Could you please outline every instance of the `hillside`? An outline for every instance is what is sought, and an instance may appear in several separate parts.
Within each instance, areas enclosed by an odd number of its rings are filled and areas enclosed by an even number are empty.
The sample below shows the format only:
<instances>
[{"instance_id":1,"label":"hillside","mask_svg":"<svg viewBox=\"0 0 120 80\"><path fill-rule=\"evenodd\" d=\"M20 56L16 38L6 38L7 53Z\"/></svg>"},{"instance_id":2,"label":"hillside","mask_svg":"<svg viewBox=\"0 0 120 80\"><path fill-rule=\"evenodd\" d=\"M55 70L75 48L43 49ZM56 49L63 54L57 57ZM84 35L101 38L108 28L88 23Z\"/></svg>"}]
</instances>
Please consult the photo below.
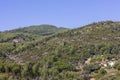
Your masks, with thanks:
<instances>
[{"instance_id":1,"label":"hillside","mask_svg":"<svg viewBox=\"0 0 120 80\"><path fill-rule=\"evenodd\" d=\"M71 46L78 49L74 50L77 51L80 47L83 48L88 46L89 47L91 46L96 47L101 45L102 46L109 45L107 46L112 45L114 45L119 44L120 38L119 32L120 30L120 23L116 22L99 22L101 23L97 23L91 24L81 28L70 30L66 32L57 34L58 35L55 35L45 38L44 39L40 41L35 44L34 43L33 41L33 45L31 43L32 46L29 45L30 48L28 48L24 50L23 51L23 52L28 51L29 51L29 49L34 49L32 50L38 49L34 52L35 54L37 50L40 50L40 52L36 54L42 54L47 51L48 54L52 53L54 49L55 51L58 46L62 48L66 47L65 46L65 44L67 49L70 45ZM34 46L34 48L32 47L33 46ZM20 53L22 54L21 51ZM42 47L42 51L41 49ZM19 46L18 47L19 49ZM26 53L27 55L27 52Z\"/></svg>"},{"instance_id":2,"label":"hillside","mask_svg":"<svg viewBox=\"0 0 120 80\"><path fill-rule=\"evenodd\" d=\"M12 30L8 32L16 33L17 32L18 33L19 32L32 34L33 36L33 34L36 35L45 36L57 33L62 32L69 29L65 28L60 27L62 28L60 28L56 27L56 26L44 24L45 25L37 25L26 27L13 30Z\"/></svg>"},{"instance_id":3,"label":"hillside","mask_svg":"<svg viewBox=\"0 0 120 80\"><path fill-rule=\"evenodd\" d=\"M7 45L7 43L4 43L4 45L9 46L11 47L5 49L4 47L1 47L1 58L6 61L1 62L2 66L4 66L4 64L7 64L11 70L11 71L7 72L6 67L3 72L3 67L1 68L0 66L1 73L7 78L22 80L32 80L30 79L39 80L93 80L119 80L120 71L120 63L119 65L120 57L120 43L119 45L120 39L120 22L107 21L103 22L94 23L75 29L66 31L66 32L55 34L41 39L41 40L25 43L15 44ZM41 33L39 34L35 33L30 30L26 28L24 28L23 33L27 33L41 35ZM21 31L20 30L20 29L16 30L13 30L12 33ZM14 64L10 64L8 63L14 62ZM109 64L111 63L116 63L113 65ZM8 73L12 73L13 74L8 74ZM103 66L106 65L108 66Z\"/></svg>"},{"instance_id":4,"label":"hillside","mask_svg":"<svg viewBox=\"0 0 120 80\"><path fill-rule=\"evenodd\" d=\"M21 38L23 42L24 41L28 41L26 42L30 41L33 41L39 39L41 39L43 37L49 36L54 34L63 32L69 30L66 28L57 28L56 26L50 25L41 25L37 26L30 26L22 28L12 30L3 32L0 33L0 43L7 42L11 42L12 40Z\"/></svg>"}]
</instances>

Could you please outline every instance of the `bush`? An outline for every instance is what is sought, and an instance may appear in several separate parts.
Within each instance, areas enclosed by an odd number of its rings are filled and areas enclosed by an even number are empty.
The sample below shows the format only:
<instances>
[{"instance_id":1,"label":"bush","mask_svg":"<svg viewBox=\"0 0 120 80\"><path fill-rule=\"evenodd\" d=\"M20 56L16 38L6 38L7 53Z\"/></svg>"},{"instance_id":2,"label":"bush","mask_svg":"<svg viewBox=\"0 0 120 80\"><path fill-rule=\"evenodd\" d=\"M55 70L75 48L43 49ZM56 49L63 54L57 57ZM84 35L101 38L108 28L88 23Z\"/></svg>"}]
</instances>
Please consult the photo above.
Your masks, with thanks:
<instances>
[{"instance_id":1,"label":"bush","mask_svg":"<svg viewBox=\"0 0 120 80\"><path fill-rule=\"evenodd\" d=\"M106 70L102 69L100 69L99 71L98 69L98 74L99 74L103 75L107 73Z\"/></svg>"},{"instance_id":2,"label":"bush","mask_svg":"<svg viewBox=\"0 0 120 80\"><path fill-rule=\"evenodd\" d=\"M92 58L90 62L92 62L101 61L102 59L102 57L94 57L96 58Z\"/></svg>"},{"instance_id":3,"label":"bush","mask_svg":"<svg viewBox=\"0 0 120 80\"><path fill-rule=\"evenodd\" d=\"M115 65L113 67L118 70L120 70L120 63L116 62L118 63L115 63Z\"/></svg>"},{"instance_id":4,"label":"bush","mask_svg":"<svg viewBox=\"0 0 120 80\"><path fill-rule=\"evenodd\" d=\"M98 64L92 63L93 64L88 64L83 67L83 69L86 73L90 73L96 71L100 69L100 66Z\"/></svg>"}]
</instances>

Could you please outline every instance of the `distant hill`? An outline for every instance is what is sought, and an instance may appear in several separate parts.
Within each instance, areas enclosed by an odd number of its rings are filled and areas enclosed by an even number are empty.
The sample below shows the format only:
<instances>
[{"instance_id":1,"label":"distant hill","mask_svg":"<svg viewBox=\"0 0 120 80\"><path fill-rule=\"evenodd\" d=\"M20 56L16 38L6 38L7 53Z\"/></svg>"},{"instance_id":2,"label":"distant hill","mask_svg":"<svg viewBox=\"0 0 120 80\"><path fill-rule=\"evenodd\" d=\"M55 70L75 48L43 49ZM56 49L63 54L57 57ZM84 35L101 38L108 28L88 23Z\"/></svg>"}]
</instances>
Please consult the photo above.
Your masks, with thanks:
<instances>
[{"instance_id":1,"label":"distant hill","mask_svg":"<svg viewBox=\"0 0 120 80\"><path fill-rule=\"evenodd\" d=\"M69 30L66 28L57 28L56 26L50 25L41 25L37 26L30 26L22 28L12 30L3 32L0 33L0 42L10 42L12 40L18 38L16 39L21 38L25 41L29 41L36 40L36 37L38 39L43 37L53 35L54 34L63 32Z\"/></svg>"},{"instance_id":2,"label":"distant hill","mask_svg":"<svg viewBox=\"0 0 120 80\"><path fill-rule=\"evenodd\" d=\"M42 25L39 25L26 27L13 30L10 31L8 31L13 33L18 32L26 33L33 34L43 36L45 36L57 33L67 30L69 29L65 28L59 28L55 26L51 25L46 25L48 24L44 25L46 24Z\"/></svg>"},{"instance_id":3,"label":"distant hill","mask_svg":"<svg viewBox=\"0 0 120 80\"><path fill-rule=\"evenodd\" d=\"M15 43L7 44L8 43L1 44L0 48L2 61L4 60L4 64L10 66L11 71L7 72L1 71L4 69L0 69L3 76L7 75L9 79L12 75L11 79L15 78L14 79L18 78L19 80L23 79L24 80L28 79L28 80L32 79L41 80L113 80L111 79L119 80L120 68L120 63L119 65L120 57L120 22L107 21L103 21L103 22L92 23L82 27L66 31L66 28L64 32L48 36L36 41L22 43L16 44ZM14 30L9 32L15 33L19 31L28 34L34 34L41 35L44 33L36 33L37 31L35 33L31 31L33 27L28 27L31 29L24 28L20 31L20 29ZM8 66L5 70L5 71L10 68ZM15 63L10 65L11 61ZM52 26L52 28L57 28L53 26ZM2 66L5 67L2 63L1 61ZM35 28L38 30L36 26ZM112 63L113 65L110 64ZM10 73L12 74L7 74Z\"/></svg>"}]
</instances>

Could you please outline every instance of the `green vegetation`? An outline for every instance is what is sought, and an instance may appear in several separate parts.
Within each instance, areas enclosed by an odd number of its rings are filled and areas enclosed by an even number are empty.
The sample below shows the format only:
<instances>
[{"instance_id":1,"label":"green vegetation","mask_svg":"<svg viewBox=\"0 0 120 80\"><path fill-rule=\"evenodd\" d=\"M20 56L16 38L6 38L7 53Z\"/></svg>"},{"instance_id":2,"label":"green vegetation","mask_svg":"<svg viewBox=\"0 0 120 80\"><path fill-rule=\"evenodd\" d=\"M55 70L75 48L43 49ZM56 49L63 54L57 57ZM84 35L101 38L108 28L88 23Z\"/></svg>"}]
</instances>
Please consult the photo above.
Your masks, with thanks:
<instances>
[{"instance_id":1,"label":"green vegetation","mask_svg":"<svg viewBox=\"0 0 120 80\"><path fill-rule=\"evenodd\" d=\"M106 21L105 22L101 22L90 24L80 28L70 30L63 28L58 28L54 26L48 25L35 26L35 27L32 26L23 28L0 33L0 37L1 41L0 46L0 79L5 80L17 80L15 79L22 80L28 80L32 79L41 80L89 80L93 78L93 79L98 80L119 80L119 76L120 64L119 65L120 57L120 43L119 45L120 37L120 22ZM22 41L18 42L15 42L12 40L17 39L21 39L22 37ZM113 65L110 64L112 63Z\"/></svg>"},{"instance_id":2,"label":"green vegetation","mask_svg":"<svg viewBox=\"0 0 120 80\"><path fill-rule=\"evenodd\" d=\"M31 35L35 34L33 35L45 36L57 33L66 31L67 30L69 29L65 28L59 27L61 28L59 28L55 26L51 25L47 25L43 24L45 25L37 25L26 27L13 30L7 32L18 33L18 32L22 33L20 32L24 33L33 34Z\"/></svg>"}]
</instances>

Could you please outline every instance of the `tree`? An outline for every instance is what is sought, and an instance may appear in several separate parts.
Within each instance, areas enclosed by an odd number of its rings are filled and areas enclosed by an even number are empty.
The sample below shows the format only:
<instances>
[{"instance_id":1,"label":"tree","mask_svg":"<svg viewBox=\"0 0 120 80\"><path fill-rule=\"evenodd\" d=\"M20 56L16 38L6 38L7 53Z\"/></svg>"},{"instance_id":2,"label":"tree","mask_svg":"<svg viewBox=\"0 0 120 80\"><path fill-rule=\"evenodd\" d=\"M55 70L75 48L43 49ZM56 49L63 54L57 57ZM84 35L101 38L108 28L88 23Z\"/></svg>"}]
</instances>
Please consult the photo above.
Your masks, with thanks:
<instances>
[{"instance_id":1,"label":"tree","mask_svg":"<svg viewBox=\"0 0 120 80\"><path fill-rule=\"evenodd\" d=\"M38 76L39 74L39 68L40 64L38 63L37 63L33 65L32 70L33 76Z\"/></svg>"}]
</instances>

